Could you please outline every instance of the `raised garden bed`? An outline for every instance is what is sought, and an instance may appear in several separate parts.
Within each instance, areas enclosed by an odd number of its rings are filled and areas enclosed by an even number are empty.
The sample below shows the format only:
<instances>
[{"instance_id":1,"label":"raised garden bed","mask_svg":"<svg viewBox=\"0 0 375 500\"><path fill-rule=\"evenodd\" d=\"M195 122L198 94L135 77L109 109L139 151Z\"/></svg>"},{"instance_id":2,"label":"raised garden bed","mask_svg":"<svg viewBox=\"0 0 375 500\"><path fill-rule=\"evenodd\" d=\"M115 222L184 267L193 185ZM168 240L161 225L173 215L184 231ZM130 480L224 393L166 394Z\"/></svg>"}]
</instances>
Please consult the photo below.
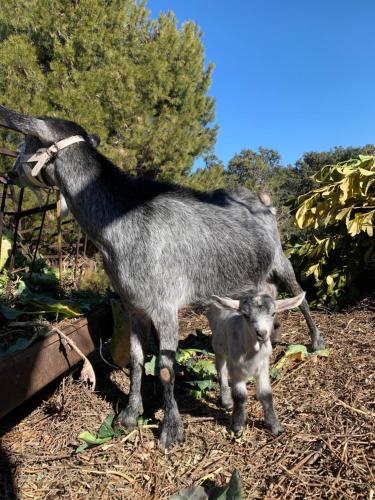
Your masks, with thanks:
<instances>
[{"instance_id":1,"label":"raised garden bed","mask_svg":"<svg viewBox=\"0 0 375 500\"><path fill-rule=\"evenodd\" d=\"M58 332L53 332L45 338L36 342L26 349L15 353L9 357L0 360L0 417L5 415L56 378L64 373L77 363L81 359L78 354L63 342ZM108 340L112 333L113 323L111 310L109 306L103 306L84 318L75 320L61 329L78 347L86 355L93 351L99 344L99 339Z\"/></svg>"}]
</instances>

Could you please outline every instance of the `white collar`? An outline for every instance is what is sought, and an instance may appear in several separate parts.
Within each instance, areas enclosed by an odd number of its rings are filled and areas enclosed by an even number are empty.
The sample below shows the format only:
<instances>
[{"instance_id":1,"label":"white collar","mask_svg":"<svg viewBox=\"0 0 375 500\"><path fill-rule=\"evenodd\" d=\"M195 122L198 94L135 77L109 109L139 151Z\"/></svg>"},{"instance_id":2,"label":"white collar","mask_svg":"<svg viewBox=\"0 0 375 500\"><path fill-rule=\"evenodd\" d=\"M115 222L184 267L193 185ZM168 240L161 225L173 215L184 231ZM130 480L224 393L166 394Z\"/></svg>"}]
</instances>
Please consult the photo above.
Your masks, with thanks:
<instances>
[{"instance_id":1,"label":"white collar","mask_svg":"<svg viewBox=\"0 0 375 500\"><path fill-rule=\"evenodd\" d=\"M36 165L32 168L31 173L32 177L36 177L44 166L53 158L57 155L58 151L59 151L75 143L81 142L85 142L85 139L79 135L75 135L59 141L53 144L47 148L41 148L34 154L26 160L22 161L27 163L36 162Z\"/></svg>"}]
</instances>

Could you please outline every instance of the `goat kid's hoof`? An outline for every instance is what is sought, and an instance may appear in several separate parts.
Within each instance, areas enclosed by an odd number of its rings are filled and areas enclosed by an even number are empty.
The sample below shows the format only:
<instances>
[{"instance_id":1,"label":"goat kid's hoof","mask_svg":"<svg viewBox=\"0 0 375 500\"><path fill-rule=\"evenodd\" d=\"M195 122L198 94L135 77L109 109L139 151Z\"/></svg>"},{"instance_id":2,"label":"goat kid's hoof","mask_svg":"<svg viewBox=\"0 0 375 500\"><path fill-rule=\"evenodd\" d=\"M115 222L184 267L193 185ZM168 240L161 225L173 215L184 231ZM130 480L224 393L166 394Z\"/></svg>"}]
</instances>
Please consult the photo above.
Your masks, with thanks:
<instances>
[{"instance_id":1,"label":"goat kid's hoof","mask_svg":"<svg viewBox=\"0 0 375 500\"><path fill-rule=\"evenodd\" d=\"M174 419L169 421L164 421L160 438L160 448L164 451L175 444L184 442L184 435L182 423L180 419Z\"/></svg>"},{"instance_id":2,"label":"goat kid's hoof","mask_svg":"<svg viewBox=\"0 0 375 500\"><path fill-rule=\"evenodd\" d=\"M231 400L221 400L220 403L223 409L228 412L233 410L233 401Z\"/></svg>"},{"instance_id":3,"label":"goat kid's hoof","mask_svg":"<svg viewBox=\"0 0 375 500\"><path fill-rule=\"evenodd\" d=\"M265 423L265 426L266 428L272 435L277 436L281 435L284 431L284 430L283 426L279 423L272 423L274 424Z\"/></svg>"},{"instance_id":4,"label":"goat kid's hoof","mask_svg":"<svg viewBox=\"0 0 375 500\"><path fill-rule=\"evenodd\" d=\"M231 413L233 409L233 405L229 405L229 404L227 405L222 405L223 408L225 412L230 413Z\"/></svg>"}]
</instances>

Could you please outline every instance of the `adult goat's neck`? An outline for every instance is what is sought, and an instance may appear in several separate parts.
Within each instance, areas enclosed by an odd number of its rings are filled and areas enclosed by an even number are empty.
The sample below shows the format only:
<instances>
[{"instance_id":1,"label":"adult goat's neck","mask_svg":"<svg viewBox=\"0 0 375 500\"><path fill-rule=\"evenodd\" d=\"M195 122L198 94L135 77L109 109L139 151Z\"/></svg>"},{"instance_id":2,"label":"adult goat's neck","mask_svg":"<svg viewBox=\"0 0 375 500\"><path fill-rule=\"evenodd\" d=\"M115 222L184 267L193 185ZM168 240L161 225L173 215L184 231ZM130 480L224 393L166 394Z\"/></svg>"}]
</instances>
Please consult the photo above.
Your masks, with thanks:
<instances>
[{"instance_id":1,"label":"adult goat's neck","mask_svg":"<svg viewBox=\"0 0 375 500\"><path fill-rule=\"evenodd\" d=\"M55 162L56 168L55 175L58 186L66 199L70 209L83 229L95 241L101 242L104 228L120 217L124 216L132 204L135 194L132 188L134 180L122 172L105 157L86 144L78 144L73 147L60 152Z\"/></svg>"}]
</instances>

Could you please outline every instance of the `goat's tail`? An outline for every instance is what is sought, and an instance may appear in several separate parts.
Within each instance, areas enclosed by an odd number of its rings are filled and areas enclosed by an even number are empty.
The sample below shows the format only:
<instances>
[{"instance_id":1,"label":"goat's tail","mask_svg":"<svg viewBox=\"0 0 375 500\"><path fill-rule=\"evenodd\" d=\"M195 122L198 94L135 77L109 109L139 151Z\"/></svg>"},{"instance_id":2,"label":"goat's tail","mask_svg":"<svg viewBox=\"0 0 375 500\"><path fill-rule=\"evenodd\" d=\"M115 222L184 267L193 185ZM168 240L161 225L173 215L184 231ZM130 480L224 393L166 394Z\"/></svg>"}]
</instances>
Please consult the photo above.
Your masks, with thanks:
<instances>
[{"instance_id":1,"label":"goat's tail","mask_svg":"<svg viewBox=\"0 0 375 500\"><path fill-rule=\"evenodd\" d=\"M272 203L271 196L265 191L261 191L257 193L257 194L260 201L264 206L268 208L273 215L276 215L276 210Z\"/></svg>"}]
</instances>

